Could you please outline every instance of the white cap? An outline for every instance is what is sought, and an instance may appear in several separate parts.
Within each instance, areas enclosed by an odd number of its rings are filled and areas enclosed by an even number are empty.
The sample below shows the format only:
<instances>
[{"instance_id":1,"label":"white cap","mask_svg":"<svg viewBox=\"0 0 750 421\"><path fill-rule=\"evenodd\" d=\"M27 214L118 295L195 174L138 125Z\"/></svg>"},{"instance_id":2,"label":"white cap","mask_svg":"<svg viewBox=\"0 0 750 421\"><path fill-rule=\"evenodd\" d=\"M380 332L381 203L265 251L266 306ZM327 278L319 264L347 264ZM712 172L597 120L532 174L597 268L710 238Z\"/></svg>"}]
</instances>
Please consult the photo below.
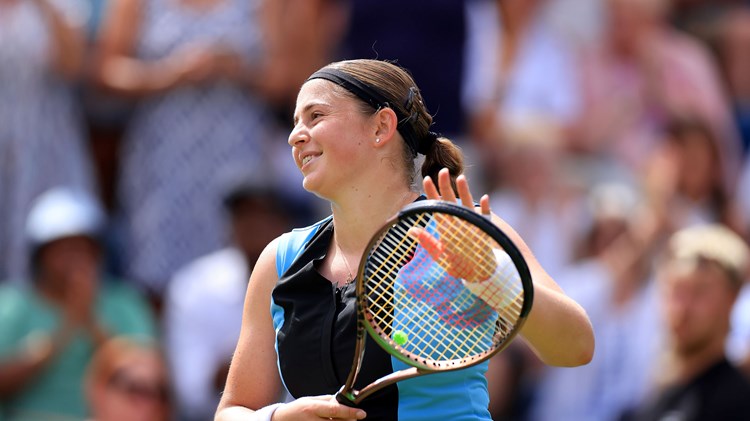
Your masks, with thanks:
<instances>
[{"instance_id":1,"label":"white cap","mask_svg":"<svg viewBox=\"0 0 750 421\"><path fill-rule=\"evenodd\" d=\"M730 273L740 278L745 275L750 257L750 251L745 241L737 234L725 226L718 224L707 224L688 227L673 234L669 241L669 249L672 259L688 261L700 258L711 260L721 265Z\"/></svg>"},{"instance_id":2,"label":"white cap","mask_svg":"<svg viewBox=\"0 0 750 421\"><path fill-rule=\"evenodd\" d=\"M83 191L60 187L56 187L45 192L36 198L28 215L26 227L27 237L32 247L37 247L62 238L81 235L95 238L99 235L105 220L104 214L96 200L90 194Z\"/></svg>"}]
</instances>

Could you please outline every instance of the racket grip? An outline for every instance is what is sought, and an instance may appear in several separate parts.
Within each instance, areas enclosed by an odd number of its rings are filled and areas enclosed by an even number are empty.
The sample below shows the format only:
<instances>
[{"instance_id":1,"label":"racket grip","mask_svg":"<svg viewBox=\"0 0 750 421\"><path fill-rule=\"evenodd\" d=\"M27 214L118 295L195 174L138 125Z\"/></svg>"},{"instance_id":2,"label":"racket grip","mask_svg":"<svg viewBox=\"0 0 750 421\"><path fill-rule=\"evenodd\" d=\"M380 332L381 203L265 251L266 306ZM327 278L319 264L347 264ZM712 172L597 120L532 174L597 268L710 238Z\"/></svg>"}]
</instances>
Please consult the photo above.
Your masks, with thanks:
<instances>
[{"instance_id":1,"label":"racket grip","mask_svg":"<svg viewBox=\"0 0 750 421\"><path fill-rule=\"evenodd\" d=\"M335 398L337 402L343 405L354 408L358 408L356 404L353 402L354 401L345 395L343 387L342 390L341 390L335 394Z\"/></svg>"}]
</instances>

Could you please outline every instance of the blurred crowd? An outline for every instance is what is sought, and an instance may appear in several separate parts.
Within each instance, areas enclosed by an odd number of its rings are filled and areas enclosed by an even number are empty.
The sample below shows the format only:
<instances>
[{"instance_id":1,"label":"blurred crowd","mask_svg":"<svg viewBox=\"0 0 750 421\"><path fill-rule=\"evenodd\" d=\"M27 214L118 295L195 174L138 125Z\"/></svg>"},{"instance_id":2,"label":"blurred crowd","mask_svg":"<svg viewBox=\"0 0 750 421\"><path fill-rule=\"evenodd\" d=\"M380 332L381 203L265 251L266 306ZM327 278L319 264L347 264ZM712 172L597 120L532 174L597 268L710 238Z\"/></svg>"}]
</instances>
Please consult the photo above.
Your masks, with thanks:
<instances>
[{"instance_id":1,"label":"blurred crowd","mask_svg":"<svg viewBox=\"0 0 750 421\"><path fill-rule=\"evenodd\" d=\"M705 420L691 403L698 395L715 408L731 406L713 395L750 391L750 294L747 243L750 238L750 0L434 0L427 2L388 0L0 0L0 420L212 420L239 333L245 289L254 262L267 242L291 228L311 224L329 213L321 201L304 191L287 142L297 90L307 76L326 63L342 59L375 58L393 61L411 71L435 120L433 130L454 140L466 153L473 190L489 193L493 210L521 234L546 269L589 313L597 338L593 362L576 369L544 367L520 340L493 359L487 376L495 420L647 420L665 408ZM676 269L674 262L693 259L695 266ZM750 419L748 406L738 408L740 419Z\"/></svg>"}]
</instances>

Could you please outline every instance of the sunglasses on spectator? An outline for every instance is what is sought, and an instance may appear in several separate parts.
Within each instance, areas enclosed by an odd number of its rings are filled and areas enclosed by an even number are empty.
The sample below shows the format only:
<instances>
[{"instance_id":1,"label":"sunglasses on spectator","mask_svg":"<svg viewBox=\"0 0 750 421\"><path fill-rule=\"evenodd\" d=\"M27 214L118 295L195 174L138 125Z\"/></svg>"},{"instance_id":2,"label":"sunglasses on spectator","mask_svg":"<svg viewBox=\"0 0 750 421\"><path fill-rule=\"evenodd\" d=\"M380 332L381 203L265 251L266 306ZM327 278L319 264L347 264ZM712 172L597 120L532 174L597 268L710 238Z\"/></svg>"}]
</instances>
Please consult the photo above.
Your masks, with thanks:
<instances>
[{"instance_id":1,"label":"sunglasses on spectator","mask_svg":"<svg viewBox=\"0 0 750 421\"><path fill-rule=\"evenodd\" d=\"M108 383L109 387L113 389L133 397L165 403L168 399L168 394L166 385L160 382L157 383L131 378L125 370L118 370L110 379Z\"/></svg>"}]
</instances>

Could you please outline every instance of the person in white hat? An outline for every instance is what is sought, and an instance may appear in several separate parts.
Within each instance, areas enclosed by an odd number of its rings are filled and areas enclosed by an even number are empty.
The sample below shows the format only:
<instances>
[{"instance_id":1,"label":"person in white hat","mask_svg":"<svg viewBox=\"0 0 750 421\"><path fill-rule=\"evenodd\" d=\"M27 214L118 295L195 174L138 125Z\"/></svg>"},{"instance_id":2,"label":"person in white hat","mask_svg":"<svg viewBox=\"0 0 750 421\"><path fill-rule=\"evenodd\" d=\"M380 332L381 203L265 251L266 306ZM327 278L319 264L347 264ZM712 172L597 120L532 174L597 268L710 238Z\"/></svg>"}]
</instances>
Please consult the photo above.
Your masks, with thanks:
<instances>
[{"instance_id":1,"label":"person in white hat","mask_svg":"<svg viewBox=\"0 0 750 421\"><path fill-rule=\"evenodd\" d=\"M668 257L662 266L659 278L660 300L667 336L666 360L660 378L661 388L652 400L636 411L631 419L641 421L669 419L682 420L750 420L750 381L727 359L725 343L729 332L732 309L747 274L750 252L745 241L725 226L716 224L690 226L673 234L668 243Z\"/></svg>"},{"instance_id":2,"label":"person in white hat","mask_svg":"<svg viewBox=\"0 0 750 421\"><path fill-rule=\"evenodd\" d=\"M110 281L101 271L103 256L101 237L105 217L97 202L85 193L61 187L49 190L36 199L27 218L26 230L30 248L34 280L23 286L6 284L0 287L0 409L0 420L33 419L49 419L53 416L67 416L80 419L86 416L87 410L81 384L87 365L96 348L108 338L118 335L140 335L155 337L155 319L146 301L125 283Z\"/></svg>"}]
</instances>

